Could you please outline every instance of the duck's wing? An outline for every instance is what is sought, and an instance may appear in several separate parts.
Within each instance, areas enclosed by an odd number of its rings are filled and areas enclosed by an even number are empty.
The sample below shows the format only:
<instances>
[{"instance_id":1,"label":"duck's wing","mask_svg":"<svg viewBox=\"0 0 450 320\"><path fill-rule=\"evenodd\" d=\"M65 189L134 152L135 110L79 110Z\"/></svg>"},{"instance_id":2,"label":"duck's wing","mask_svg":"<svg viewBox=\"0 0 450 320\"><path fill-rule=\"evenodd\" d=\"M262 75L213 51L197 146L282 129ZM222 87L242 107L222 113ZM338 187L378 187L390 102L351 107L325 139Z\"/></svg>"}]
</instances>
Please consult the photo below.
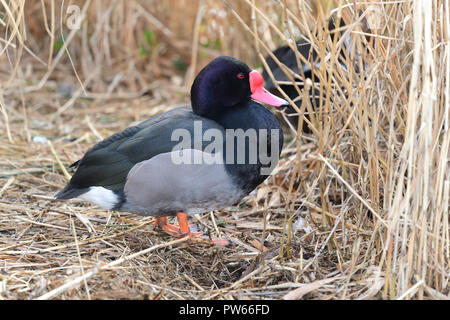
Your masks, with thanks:
<instances>
[{"instance_id":1,"label":"duck's wing","mask_svg":"<svg viewBox=\"0 0 450 320\"><path fill-rule=\"evenodd\" d=\"M213 121L202 118L192 112L190 107L181 107L151 118L135 126L130 127L103 140L87 151L83 158L75 163L76 169L68 185L54 196L58 199L68 199L76 197L88 191L90 187L99 186L119 193L123 192L123 188L129 171L139 162L150 159L156 155L169 152L179 143L178 137L171 138L175 129L186 129L190 134L193 146L195 121L201 121L203 131L209 128L215 128L222 129L220 125Z\"/></svg>"}]
</instances>

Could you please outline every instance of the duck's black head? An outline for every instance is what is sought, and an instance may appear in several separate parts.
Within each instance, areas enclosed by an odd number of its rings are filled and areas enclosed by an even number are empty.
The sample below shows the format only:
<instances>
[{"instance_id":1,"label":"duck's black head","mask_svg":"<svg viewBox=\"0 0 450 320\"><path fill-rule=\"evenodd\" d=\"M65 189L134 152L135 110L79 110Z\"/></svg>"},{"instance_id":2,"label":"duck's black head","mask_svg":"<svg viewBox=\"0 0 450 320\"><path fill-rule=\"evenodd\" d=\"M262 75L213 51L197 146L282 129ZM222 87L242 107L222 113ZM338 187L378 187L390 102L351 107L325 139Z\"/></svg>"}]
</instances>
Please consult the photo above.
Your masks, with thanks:
<instances>
[{"instance_id":1,"label":"duck's black head","mask_svg":"<svg viewBox=\"0 0 450 320\"><path fill-rule=\"evenodd\" d=\"M280 106L288 104L286 101L271 94L263 88L263 79L260 73L254 70L253 71L244 63L238 59L226 56L221 56L210 62L197 76L191 88L191 101L193 110L196 114L210 118L214 118L228 109L242 104L247 102L251 99L274 106Z\"/></svg>"}]
</instances>

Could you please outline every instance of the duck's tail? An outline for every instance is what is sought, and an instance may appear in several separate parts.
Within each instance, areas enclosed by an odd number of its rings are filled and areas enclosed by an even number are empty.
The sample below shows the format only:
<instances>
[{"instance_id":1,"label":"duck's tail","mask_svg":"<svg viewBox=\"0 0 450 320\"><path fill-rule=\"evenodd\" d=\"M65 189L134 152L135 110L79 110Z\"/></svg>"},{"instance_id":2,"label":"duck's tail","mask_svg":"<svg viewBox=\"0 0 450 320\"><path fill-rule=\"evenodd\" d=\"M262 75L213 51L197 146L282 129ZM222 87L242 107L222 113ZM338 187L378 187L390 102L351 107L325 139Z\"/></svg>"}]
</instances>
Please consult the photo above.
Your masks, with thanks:
<instances>
[{"instance_id":1,"label":"duck's tail","mask_svg":"<svg viewBox=\"0 0 450 320\"><path fill-rule=\"evenodd\" d=\"M66 187L61 190L54 196L56 198L54 199L64 200L71 199L79 196L87 192L88 190L88 188L78 188L74 187L70 184L69 183Z\"/></svg>"}]
</instances>

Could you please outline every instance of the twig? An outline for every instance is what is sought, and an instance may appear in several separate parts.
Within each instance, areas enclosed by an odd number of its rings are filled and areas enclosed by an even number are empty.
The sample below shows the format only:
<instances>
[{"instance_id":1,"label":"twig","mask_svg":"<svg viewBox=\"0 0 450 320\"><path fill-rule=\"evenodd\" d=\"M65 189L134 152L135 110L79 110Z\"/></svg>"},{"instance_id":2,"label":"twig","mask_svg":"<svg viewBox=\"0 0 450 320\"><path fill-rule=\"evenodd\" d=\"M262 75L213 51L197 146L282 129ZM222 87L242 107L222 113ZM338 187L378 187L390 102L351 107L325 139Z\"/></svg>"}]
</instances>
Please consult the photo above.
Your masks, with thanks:
<instances>
[{"instance_id":1,"label":"twig","mask_svg":"<svg viewBox=\"0 0 450 320\"><path fill-rule=\"evenodd\" d=\"M48 144L52 153L56 160L59 166L67 180L69 180L71 179L71 175L68 172L65 167L60 160L50 140L48 140Z\"/></svg>"}]
</instances>

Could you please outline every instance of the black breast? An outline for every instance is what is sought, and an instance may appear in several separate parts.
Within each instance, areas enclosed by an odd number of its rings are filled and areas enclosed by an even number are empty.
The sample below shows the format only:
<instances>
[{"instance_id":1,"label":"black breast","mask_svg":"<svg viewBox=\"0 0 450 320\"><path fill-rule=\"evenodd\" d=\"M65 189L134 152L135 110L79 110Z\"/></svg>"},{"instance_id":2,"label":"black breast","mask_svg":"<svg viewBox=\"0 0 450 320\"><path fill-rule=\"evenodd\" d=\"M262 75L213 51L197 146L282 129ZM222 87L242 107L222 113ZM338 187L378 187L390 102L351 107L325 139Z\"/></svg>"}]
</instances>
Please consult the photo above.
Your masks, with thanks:
<instances>
[{"instance_id":1,"label":"black breast","mask_svg":"<svg viewBox=\"0 0 450 320\"><path fill-rule=\"evenodd\" d=\"M258 103L251 101L240 107L236 107L224 114L220 119L216 119L226 130L226 137L224 145L224 158L227 172L231 175L234 182L243 190L247 193L251 191L268 177L270 173L277 163L283 146L283 133L278 120L271 112Z\"/></svg>"}]
</instances>

